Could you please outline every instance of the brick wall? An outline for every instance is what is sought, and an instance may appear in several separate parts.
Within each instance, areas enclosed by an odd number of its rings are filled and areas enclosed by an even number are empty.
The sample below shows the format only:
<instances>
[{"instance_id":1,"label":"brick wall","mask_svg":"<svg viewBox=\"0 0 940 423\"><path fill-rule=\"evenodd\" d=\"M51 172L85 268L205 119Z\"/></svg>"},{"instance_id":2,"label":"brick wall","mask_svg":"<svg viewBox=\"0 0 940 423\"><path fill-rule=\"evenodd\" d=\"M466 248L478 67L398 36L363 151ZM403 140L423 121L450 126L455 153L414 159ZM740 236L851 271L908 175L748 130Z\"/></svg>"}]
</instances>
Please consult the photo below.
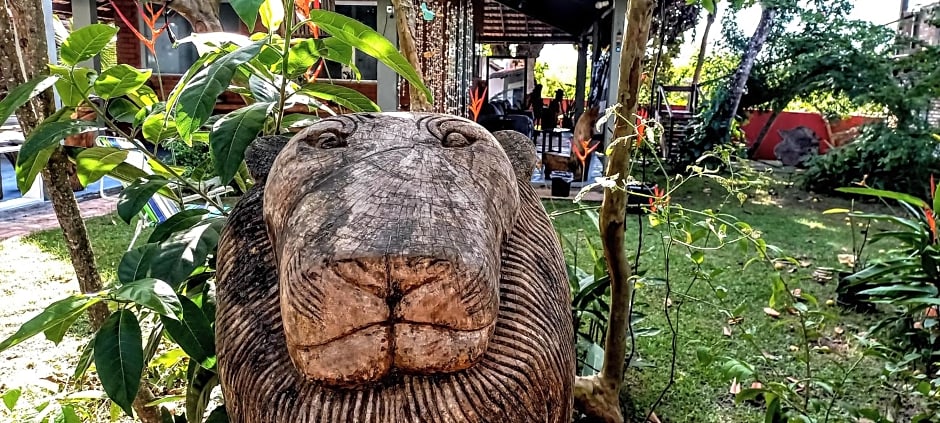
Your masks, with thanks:
<instances>
[{"instance_id":1,"label":"brick wall","mask_svg":"<svg viewBox=\"0 0 940 423\"><path fill-rule=\"evenodd\" d=\"M119 29L117 43L117 47L118 63L126 64L136 67L141 67L143 63L141 52L142 45L131 30L127 26L115 13L114 20ZM121 12L125 17L133 22L138 22L139 12L135 0L114 0L113 3Z\"/></svg>"}]
</instances>

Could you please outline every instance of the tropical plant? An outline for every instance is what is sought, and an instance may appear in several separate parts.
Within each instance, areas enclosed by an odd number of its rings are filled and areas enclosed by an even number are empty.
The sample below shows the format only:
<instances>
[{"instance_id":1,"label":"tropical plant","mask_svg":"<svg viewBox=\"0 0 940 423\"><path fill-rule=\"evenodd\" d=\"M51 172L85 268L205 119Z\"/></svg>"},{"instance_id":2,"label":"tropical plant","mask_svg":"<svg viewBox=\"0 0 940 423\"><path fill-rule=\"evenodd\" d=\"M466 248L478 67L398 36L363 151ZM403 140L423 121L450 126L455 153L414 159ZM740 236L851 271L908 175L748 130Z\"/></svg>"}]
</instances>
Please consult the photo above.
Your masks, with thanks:
<instances>
[{"instance_id":1,"label":"tropical plant","mask_svg":"<svg viewBox=\"0 0 940 423\"><path fill-rule=\"evenodd\" d=\"M919 197L931 196L930 186L924 175L940 174L940 158L937 154L940 149L940 145L929 127L919 125L907 128L893 127L886 121L863 126L858 136L852 143L833 149L826 154L813 157L800 181L804 188L819 193L829 193L840 194L838 188L862 183L873 188L907 193Z\"/></svg>"},{"instance_id":2,"label":"tropical plant","mask_svg":"<svg viewBox=\"0 0 940 423\"><path fill-rule=\"evenodd\" d=\"M4 119L34 96L54 85L65 107L43 121L25 140L16 166L18 187L26 192L63 137L94 131L109 131L130 143L147 156L153 175L125 163L129 151L110 147L76 148L70 152L86 185L108 174L128 184L119 198L117 213L128 224L157 193L181 204L185 195L197 195L210 205L209 209L185 209L157 226L144 244L129 249L117 268L118 283L99 292L74 295L53 303L0 343L0 352L41 333L57 344L84 311L98 304L107 304L111 314L87 342L72 379L78 383L93 365L108 399L130 416L142 387L157 386L160 397L142 399L148 408L171 402L184 402L185 415L173 416L165 406L160 412L164 421L202 422L218 379L215 355L214 304L215 250L226 219L226 206L205 191L205 180L214 173L226 184L233 180L243 191L252 184L244 163L245 148L258 136L286 134L290 128L316 120L321 113L333 114L335 108L354 111L378 111L376 104L358 92L324 82L294 82L323 59L353 65L352 49L374 56L431 97L417 73L384 37L357 21L332 12L314 9L301 16L295 15L294 1L232 1L240 17L252 28L257 15L269 32L243 37L232 34L198 34L185 41L195 43L202 54L163 101L147 84L152 72L121 64L98 73L77 64L96 56L116 34L117 28L99 24L77 29L62 44L59 65L49 65L50 72L15 89L0 102L0 118ZM165 163L155 150L172 142L207 146L212 158L213 172L196 172ZM217 118L212 116L216 98L228 89L241 95L248 105ZM309 23L331 34L328 38L292 39L292 33ZM79 106L92 107L100 118L98 122L69 119L72 110ZM209 413L207 421L224 421L224 405ZM73 410L71 404L62 404L61 413L67 422ZM282 37L276 34L280 26L288 29Z\"/></svg>"}]
</instances>

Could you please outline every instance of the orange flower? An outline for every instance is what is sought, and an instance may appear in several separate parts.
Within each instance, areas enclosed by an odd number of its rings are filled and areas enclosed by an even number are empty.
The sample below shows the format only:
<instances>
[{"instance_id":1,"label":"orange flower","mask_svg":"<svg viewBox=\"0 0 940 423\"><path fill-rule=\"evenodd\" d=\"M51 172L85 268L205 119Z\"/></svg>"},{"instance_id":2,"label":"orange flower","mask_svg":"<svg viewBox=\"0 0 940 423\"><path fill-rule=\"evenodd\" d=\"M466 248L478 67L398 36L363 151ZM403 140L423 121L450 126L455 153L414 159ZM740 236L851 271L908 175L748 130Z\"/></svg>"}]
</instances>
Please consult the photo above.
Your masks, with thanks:
<instances>
[{"instance_id":1,"label":"orange flower","mask_svg":"<svg viewBox=\"0 0 940 423\"><path fill-rule=\"evenodd\" d=\"M483 87L483 90L471 90L471 104L469 107L471 113L474 121L476 122L485 100L488 87Z\"/></svg>"},{"instance_id":2,"label":"orange flower","mask_svg":"<svg viewBox=\"0 0 940 423\"><path fill-rule=\"evenodd\" d=\"M310 18L311 4L313 9L320 9L320 0L297 0L295 4L298 16L303 20L306 20ZM315 38L319 38L319 28L312 22L307 21L306 24L310 29Z\"/></svg>"},{"instance_id":3,"label":"orange flower","mask_svg":"<svg viewBox=\"0 0 940 423\"><path fill-rule=\"evenodd\" d=\"M636 142L636 147L640 147L642 143L643 138L645 131L645 121L648 117L648 113L645 109L641 109L637 111L636 128L637 133Z\"/></svg>"},{"instance_id":4,"label":"orange flower","mask_svg":"<svg viewBox=\"0 0 940 423\"><path fill-rule=\"evenodd\" d=\"M663 203L664 204L669 204L669 197L665 195L666 193L664 190L660 189L657 184L653 189L653 196L649 199L650 211L655 213L658 209L657 204Z\"/></svg>"},{"instance_id":5,"label":"orange flower","mask_svg":"<svg viewBox=\"0 0 940 423\"><path fill-rule=\"evenodd\" d=\"M151 54L155 54L155 45L156 41L168 27L166 21L162 27L157 28L157 22L167 7L165 2L159 10L154 11L152 2L148 2L142 7L139 2L135 2L141 17L150 32L150 37L145 37L142 33L137 30L137 25L132 23L122 12L120 8L115 4L114 0L110 0L113 9L124 23L127 28L147 47Z\"/></svg>"},{"instance_id":6,"label":"orange flower","mask_svg":"<svg viewBox=\"0 0 940 423\"><path fill-rule=\"evenodd\" d=\"M938 235L936 221L934 212L928 207L924 206L925 215L934 243L938 242Z\"/></svg>"},{"instance_id":7,"label":"orange flower","mask_svg":"<svg viewBox=\"0 0 940 423\"><path fill-rule=\"evenodd\" d=\"M580 148L574 150L576 156L580 162L583 169L586 165L586 160L589 154L596 150L601 143L595 143L592 147L590 144L592 139L588 138L589 139L579 140L578 141Z\"/></svg>"}]
</instances>

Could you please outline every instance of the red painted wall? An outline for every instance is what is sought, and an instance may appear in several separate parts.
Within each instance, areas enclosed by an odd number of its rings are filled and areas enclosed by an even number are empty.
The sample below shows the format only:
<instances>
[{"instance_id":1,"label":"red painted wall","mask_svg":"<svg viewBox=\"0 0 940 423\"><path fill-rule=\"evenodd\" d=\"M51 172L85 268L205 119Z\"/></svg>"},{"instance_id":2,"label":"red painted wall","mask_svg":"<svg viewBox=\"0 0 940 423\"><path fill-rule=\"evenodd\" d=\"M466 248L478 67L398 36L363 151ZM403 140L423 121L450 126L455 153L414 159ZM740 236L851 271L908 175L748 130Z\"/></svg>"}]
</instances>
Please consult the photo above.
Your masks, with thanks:
<instances>
[{"instance_id":1,"label":"red painted wall","mask_svg":"<svg viewBox=\"0 0 940 423\"><path fill-rule=\"evenodd\" d=\"M819 150L819 154L824 154L830 149L830 131L836 133L850 129L875 120L874 118L854 116L839 121L831 122L829 131L822 116L817 113L795 112L783 112L776 119L756 153L755 159L766 160L775 160L774 149L781 140L779 130L788 130L800 126L804 126L814 131L821 141ZM771 112L752 112L743 128L746 136L748 146L753 145L763 127L770 117Z\"/></svg>"}]
</instances>

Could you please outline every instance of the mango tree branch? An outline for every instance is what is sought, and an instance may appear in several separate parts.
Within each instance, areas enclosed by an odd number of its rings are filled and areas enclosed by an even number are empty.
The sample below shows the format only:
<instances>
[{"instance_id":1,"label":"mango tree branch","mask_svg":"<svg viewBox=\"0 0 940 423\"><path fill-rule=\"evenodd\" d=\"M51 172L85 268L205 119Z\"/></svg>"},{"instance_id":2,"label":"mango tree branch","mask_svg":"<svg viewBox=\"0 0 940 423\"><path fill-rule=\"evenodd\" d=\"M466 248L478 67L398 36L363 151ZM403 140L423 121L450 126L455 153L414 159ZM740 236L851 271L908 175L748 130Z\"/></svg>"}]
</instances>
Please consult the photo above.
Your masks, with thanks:
<instances>
[{"instance_id":1,"label":"mango tree branch","mask_svg":"<svg viewBox=\"0 0 940 423\"><path fill-rule=\"evenodd\" d=\"M624 239L626 215L627 193L623 188L606 188L599 221L602 242L611 280L611 300L605 346L604 362L600 374L587 378L578 378L575 387L575 401L578 409L593 419L611 423L623 422L619 401L626 365L627 336L630 323L633 269L627 254ZM645 55L654 4L654 0L631 0L628 7L620 60L620 73L618 95L621 118L616 122L613 136L614 140L621 140L613 149L609 157L606 173L610 177L618 175L618 182L629 174L632 143L623 139L636 134L631 120L637 111L643 59Z\"/></svg>"},{"instance_id":2,"label":"mango tree branch","mask_svg":"<svg viewBox=\"0 0 940 423\"><path fill-rule=\"evenodd\" d=\"M421 65L416 48L413 32L414 26L412 22L414 15L414 10L412 0L391 0L394 10L400 51L416 71L423 74ZM409 85L410 111L417 112L431 112L433 107L420 89L412 84Z\"/></svg>"}]
</instances>

